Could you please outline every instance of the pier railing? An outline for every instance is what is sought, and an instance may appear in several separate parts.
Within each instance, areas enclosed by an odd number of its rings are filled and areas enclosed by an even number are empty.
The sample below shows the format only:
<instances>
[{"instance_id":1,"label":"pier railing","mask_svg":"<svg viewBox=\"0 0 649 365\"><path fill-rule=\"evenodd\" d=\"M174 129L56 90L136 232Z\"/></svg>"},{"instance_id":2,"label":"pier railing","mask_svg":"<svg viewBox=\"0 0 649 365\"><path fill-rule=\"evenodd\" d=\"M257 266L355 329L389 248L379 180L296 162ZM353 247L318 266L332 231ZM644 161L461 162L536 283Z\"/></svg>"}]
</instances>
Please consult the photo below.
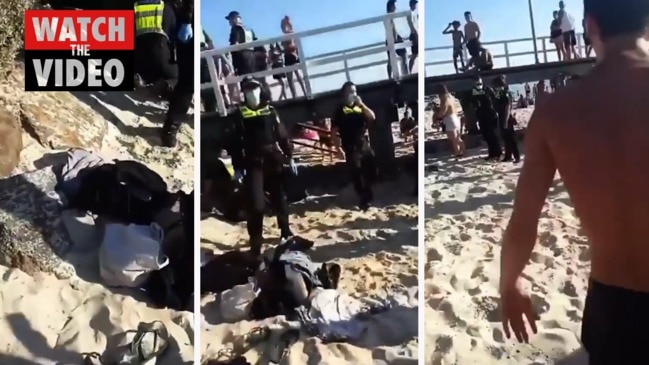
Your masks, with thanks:
<instances>
[{"instance_id":1,"label":"pier railing","mask_svg":"<svg viewBox=\"0 0 649 365\"><path fill-rule=\"evenodd\" d=\"M514 66L512 63L512 58L524 56L530 56L531 62L526 64L534 64L534 50L528 51L514 51L513 48L520 48L520 43L525 43L529 45L529 48L534 49L534 38L519 38L521 39L504 40L498 41L482 42L483 46L490 50L495 60L504 59L506 67ZM555 46L551 41L551 37L536 37L538 49L539 62L547 63L551 57L556 59L556 51ZM434 66L440 66L453 65L453 61L452 56L453 46L441 46L425 48L425 53L441 51L448 51L449 59L435 60L425 63L425 69ZM577 34L577 44L576 49L581 57L585 57L585 47L583 44L582 34ZM468 60L468 52L465 47L463 50L465 64ZM501 54L498 48L499 46L503 50ZM427 54L425 59L432 59ZM524 65L522 64L515 64L518 66Z\"/></svg>"},{"instance_id":2,"label":"pier railing","mask_svg":"<svg viewBox=\"0 0 649 365\"><path fill-rule=\"evenodd\" d=\"M249 76L259 78L280 74L287 74L297 71L301 72L305 87L305 97L311 100L314 96L310 82L316 78L322 78L338 74L345 74L347 81L351 80L351 72L357 70L386 64L385 60L350 66L350 61L369 56L388 53L388 61L391 65L392 72L391 79L398 80L405 76L400 67L401 63L396 54L397 49L411 47L411 42L407 40L397 44L394 37L393 20L409 16L409 11L395 13L390 13L380 16L297 33L287 34L273 38L255 41L201 52L201 59L205 57L210 77L210 82L201 84L201 89L212 89L216 98L218 111L223 116L227 115L227 111L224 98L220 91L220 86L239 83L244 77ZM260 46L265 46L290 40L294 40L300 59L299 64L266 70L244 75L238 75L227 80L219 79L215 60L215 56ZM387 43L381 42L343 50L309 57L304 54L302 40L305 38L373 24L382 22ZM332 64L343 62L344 68L311 75L310 71L315 67Z\"/></svg>"}]
</instances>

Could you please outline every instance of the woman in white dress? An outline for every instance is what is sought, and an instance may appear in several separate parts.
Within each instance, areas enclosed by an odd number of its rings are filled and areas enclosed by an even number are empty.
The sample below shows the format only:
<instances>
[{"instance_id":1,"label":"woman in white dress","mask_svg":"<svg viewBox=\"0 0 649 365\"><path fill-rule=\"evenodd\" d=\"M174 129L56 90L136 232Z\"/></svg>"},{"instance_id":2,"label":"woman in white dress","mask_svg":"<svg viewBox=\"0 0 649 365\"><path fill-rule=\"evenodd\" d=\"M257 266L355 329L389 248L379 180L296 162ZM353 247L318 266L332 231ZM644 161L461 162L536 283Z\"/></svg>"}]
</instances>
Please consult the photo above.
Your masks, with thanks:
<instances>
[{"instance_id":1,"label":"woman in white dress","mask_svg":"<svg viewBox=\"0 0 649 365\"><path fill-rule=\"evenodd\" d=\"M438 94L441 104L433 116L433 121L439 121L443 124L450 143L455 156L460 157L464 155L465 149L465 145L461 137L462 129L461 121L458 115L458 111L457 102L453 96L448 91L445 85L441 85Z\"/></svg>"}]
</instances>

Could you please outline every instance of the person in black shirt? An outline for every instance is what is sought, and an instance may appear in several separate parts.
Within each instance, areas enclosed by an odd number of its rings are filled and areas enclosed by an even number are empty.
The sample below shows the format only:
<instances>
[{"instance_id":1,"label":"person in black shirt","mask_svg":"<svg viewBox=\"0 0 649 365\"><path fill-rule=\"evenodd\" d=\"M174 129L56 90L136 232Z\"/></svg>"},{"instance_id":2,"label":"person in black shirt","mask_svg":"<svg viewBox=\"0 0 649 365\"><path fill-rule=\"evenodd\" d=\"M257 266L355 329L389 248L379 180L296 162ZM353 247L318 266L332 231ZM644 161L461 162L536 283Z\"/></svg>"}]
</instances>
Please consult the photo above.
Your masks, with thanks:
<instances>
[{"instance_id":1,"label":"person in black shirt","mask_svg":"<svg viewBox=\"0 0 649 365\"><path fill-rule=\"evenodd\" d=\"M359 206L362 210L368 209L373 199L373 194L371 185L376 175L376 168L374 160L374 155L366 135L368 129L368 125L376 119L374 112L366 106L358 95L355 84L349 81L340 89L343 102L335 112L332 121L332 134L339 134L342 148L345 154L345 159L350 171L354 188L360 199Z\"/></svg>"},{"instance_id":2,"label":"person in black shirt","mask_svg":"<svg viewBox=\"0 0 649 365\"><path fill-rule=\"evenodd\" d=\"M225 17L229 22L231 29L229 40L230 45L233 45L247 43L257 40L257 38L253 30L244 27L239 12L235 11L232 11ZM253 48L232 52L232 56L233 66L237 75L242 76L252 73L255 71L256 60Z\"/></svg>"},{"instance_id":3,"label":"person in black shirt","mask_svg":"<svg viewBox=\"0 0 649 365\"><path fill-rule=\"evenodd\" d=\"M293 236L289 225L285 170L284 165L288 165L293 175L297 175L297 168L292 158L293 149L284 125L281 124L274 108L268 105L267 100L262 99L261 84L249 76L242 81L245 103L239 109L235 122L235 136L230 151L234 173L234 181L242 181L248 198L248 208L247 229L250 237L251 253L257 257L261 252L263 240L263 220L266 209L266 191L268 191L271 205L276 214L282 240L285 240Z\"/></svg>"},{"instance_id":4,"label":"person in black shirt","mask_svg":"<svg viewBox=\"0 0 649 365\"><path fill-rule=\"evenodd\" d=\"M518 163L520 160L520 156L515 136L514 123L515 120L511 114L513 100L504 76L502 75L495 79L493 83L495 90L495 97L494 104L496 111L498 114L498 127L504 143L505 151L503 162L511 162L513 157L514 163Z\"/></svg>"},{"instance_id":5,"label":"person in black shirt","mask_svg":"<svg viewBox=\"0 0 649 365\"><path fill-rule=\"evenodd\" d=\"M482 79L478 77L472 90L472 104L475 109L479 128L484 140L488 147L488 156L484 159L489 160L499 160L501 156L502 152L499 140L495 132L498 122L498 115L494 108L493 101L495 97L494 91L490 88L483 85Z\"/></svg>"}]
</instances>

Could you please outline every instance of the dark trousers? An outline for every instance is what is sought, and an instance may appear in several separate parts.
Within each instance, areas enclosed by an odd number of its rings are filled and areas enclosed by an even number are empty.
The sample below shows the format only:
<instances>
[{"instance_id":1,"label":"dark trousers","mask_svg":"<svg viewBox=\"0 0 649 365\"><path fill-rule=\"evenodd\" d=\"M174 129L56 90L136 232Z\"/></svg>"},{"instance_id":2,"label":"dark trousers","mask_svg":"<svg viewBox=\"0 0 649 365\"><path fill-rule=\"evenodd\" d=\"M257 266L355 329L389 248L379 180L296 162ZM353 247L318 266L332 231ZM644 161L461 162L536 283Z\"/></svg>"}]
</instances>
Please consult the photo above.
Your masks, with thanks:
<instances>
[{"instance_id":1,"label":"dark trousers","mask_svg":"<svg viewBox=\"0 0 649 365\"><path fill-rule=\"evenodd\" d=\"M483 138L488 148L488 157L500 157L502 153L500 143L496 134L497 122L497 118L491 117L486 117L484 118L479 118L478 124Z\"/></svg>"},{"instance_id":2,"label":"dark trousers","mask_svg":"<svg viewBox=\"0 0 649 365\"><path fill-rule=\"evenodd\" d=\"M185 117L191 105L194 89L193 85L194 75L194 62L193 39L190 39L187 44L178 44L177 50L178 68L178 80L173 90L169 101L169 105L165 125L165 129L176 131Z\"/></svg>"},{"instance_id":3,"label":"dark trousers","mask_svg":"<svg viewBox=\"0 0 649 365\"><path fill-rule=\"evenodd\" d=\"M135 72L140 75L146 84L151 84L161 80L174 80L178 78L178 65L172 62L172 53L168 39L164 34L156 33L148 33L140 35L135 38L134 49L134 60Z\"/></svg>"},{"instance_id":4,"label":"dark trousers","mask_svg":"<svg viewBox=\"0 0 649 365\"><path fill-rule=\"evenodd\" d=\"M354 145L342 146L345 153L346 163L349 169L354 189L362 201L369 202L373 199L372 185L376 177L377 171L373 152L367 140L363 140L363 142Z\"/></svg>"},{"instance_id":5,"label":"dark trousers","mask_svg":"<svg viewBox=\"0 0 649 365\"><path fill-rule=\"evenodd\" d=\"M286 181L282 169L282 165L274 161L264 161L269 165L257 164L247 169L244 179L244 184L248 199L248 211L247 228L250 239L251 250L256 253L260 252L263 241L263 221L266 208L266 191L268 191L271 205L276 214L278 226L282 237L287 237L292 235L289 224L288 211L288 204L285 186Z\"/></svg>"},{"instance_id":6,"label":"dark trousers","mask_svg":"<svg viewBox=\"0 0 649 365\"><path fill-rule=\"evenodd\" d=\"M505 152L504 159L509 161L512 157L516 160L520 160L520 155L516 138L515 134L515 130L513 126L507 126L509 127L499 129L502 136L504 145Z\"/></svg>"}]
</instances>

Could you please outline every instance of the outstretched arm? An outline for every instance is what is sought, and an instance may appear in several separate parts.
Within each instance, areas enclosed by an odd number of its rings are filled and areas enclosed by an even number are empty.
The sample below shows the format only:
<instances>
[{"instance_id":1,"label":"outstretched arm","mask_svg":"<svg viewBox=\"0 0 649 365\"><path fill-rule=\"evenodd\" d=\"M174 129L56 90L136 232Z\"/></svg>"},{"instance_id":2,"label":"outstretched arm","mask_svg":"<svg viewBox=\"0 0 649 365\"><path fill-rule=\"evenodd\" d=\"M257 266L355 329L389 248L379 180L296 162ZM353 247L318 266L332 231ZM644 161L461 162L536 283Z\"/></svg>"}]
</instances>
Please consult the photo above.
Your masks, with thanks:
<instances>
[{"instance_id":1,"label":"outstretched arm","mask_svg":"<svg viewBox=\"0 0 649 365\"><path fill-rule=\"evenodd\" d=\"M525 161L516 187L513 211L504 235L501 253L501 274L500 285L501 291L514 287L531 255L536 240L538 220L556 171L556 165L546 138L547 121L552 120L549 110L541 106L536 109L529 122L528 129L525 140Z\"/></svg>"}]
</instances>

